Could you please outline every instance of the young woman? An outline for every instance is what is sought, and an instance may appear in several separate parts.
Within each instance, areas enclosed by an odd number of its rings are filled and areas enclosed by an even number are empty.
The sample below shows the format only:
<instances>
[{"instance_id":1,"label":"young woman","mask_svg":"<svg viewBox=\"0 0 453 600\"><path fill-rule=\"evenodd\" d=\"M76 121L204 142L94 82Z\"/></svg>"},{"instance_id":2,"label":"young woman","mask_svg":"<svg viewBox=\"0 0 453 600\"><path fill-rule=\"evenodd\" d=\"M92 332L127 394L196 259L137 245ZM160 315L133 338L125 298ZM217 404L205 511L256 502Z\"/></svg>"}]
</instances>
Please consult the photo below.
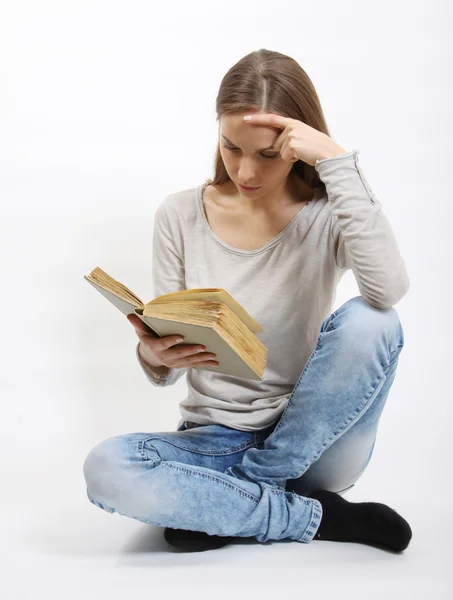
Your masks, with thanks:
<instances>
[{"instance_id":1,"label":"young woman","mask_svg":"<svg viewBox=\"0 0 453 600\"><path fill-rule=\"evenodd\" d=\"M83 463L88 497L95 506L165 528L168 543L194 551L223 546L235 537L254 537L261 542L286 538L305 543L315 540L353 541L397 551L405 550L412 536L410 525L393 509L379 502L348 503L341 495L354 486L370 461L381 415L395 377L398 359L405 340L395 305L409 290L409 280L393 231L358 162L358 150L347 150L330 138L319 100L310 78L294 59L279 53L261 49L244 57L227 72L221 83L216 104L219 135L214 177L193 188L168 195L156 210L153 238L153 268L154 296L189 288L216 287L227 289L265 329L259 337L269 350L263 381L246 380L215 372L216 357L202 346L181 344L176 334L158 339L135 315L127 316L138 334L137 359L154 386L169 386L187 373L188 395L180 404L181 419L176 432L123 434L99 442ZM348 268L353 270L360 293L331 314L337 285Z\"/></svg>"}]
</instances>

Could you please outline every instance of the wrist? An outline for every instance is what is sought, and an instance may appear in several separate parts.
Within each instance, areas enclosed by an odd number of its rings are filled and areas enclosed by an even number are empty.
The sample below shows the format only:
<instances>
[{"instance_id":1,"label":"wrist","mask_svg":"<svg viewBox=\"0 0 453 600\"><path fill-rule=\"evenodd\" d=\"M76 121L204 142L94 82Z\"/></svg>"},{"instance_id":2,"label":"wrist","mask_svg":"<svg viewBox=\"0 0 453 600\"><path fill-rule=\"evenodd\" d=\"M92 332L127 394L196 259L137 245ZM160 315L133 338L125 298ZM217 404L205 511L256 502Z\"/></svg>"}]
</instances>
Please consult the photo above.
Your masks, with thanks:
<instances>
[{"instance_id":1,"label":"wrist","mask_svg":"<svg viewBox=\"0 0 453 600\"><path fill-rule=\"evenodd\" d=\"M149 359L143 352L143 348L141 343L139 341L138 349L138 353L141 359L145 364L154 369L159 369L164 368L164 364L156 364L149 360Z\"/></svg>"},{"instance_id":2,"label":"wrist","mask_svg":"<svg viewBox=\"0 0 453 600\"><path fill-rule=\"evenodd\" d=\"M328 139L330 140L326 145L326 146L318 155L316 160L319 161L324 160L328 158L333 158L347 152L348 151L335 142L330 138Z\"/></svg>"}]
</instances>

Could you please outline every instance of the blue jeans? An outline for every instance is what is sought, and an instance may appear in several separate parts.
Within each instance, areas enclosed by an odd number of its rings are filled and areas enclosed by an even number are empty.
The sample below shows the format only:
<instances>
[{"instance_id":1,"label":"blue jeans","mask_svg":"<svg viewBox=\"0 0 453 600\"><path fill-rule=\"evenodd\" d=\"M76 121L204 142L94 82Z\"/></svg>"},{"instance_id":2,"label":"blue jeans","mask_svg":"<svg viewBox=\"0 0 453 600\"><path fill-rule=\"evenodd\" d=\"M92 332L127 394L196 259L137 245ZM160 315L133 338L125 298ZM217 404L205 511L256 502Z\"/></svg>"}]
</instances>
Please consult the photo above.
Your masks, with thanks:
<instances>
[{"instance_id":1,"label":"blue jeans","mask_svg":"<svg viewBox=\"0 0 453 600\"><path fill-rule=\"evenodd\" d=\"M395 308L376 309L358 295L346 302L323 322L316 345L293 390L287 406L278 421L267 429L254 432L239 431L222 425L203 425L186 421L175 432L153 433L133 433L114 436L98 443L87 456L83 466L88 498L93 504L109 512L116 512L152 525L205 532L211 535L253 537L262 542L287 538L304 543L311 542L322 519L322 505L317 499L305 497L316 489L327 489L341 494L354 485L369 463L374 447L379 420L395 376L398 360L404 341L402 326Z\"/></svg>"}]
</instances>

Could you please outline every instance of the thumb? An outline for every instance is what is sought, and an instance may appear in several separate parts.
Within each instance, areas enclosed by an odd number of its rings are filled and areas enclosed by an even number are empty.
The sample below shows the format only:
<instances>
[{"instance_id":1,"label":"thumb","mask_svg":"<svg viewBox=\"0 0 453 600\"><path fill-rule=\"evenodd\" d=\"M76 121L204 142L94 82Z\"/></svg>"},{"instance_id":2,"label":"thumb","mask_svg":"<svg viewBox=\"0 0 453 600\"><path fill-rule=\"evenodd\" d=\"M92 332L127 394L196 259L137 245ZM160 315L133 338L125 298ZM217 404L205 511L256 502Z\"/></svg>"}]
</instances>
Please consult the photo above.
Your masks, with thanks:
<instances>
[{"instance_id":1,"label":"thumb","mask_svg":"<svg viewBox=\"0 0 453 600\"><path fill-rule=\"evenodd\" d=\"M156 337L155 335L149 327L136 315L134 315L130 314L126 316L130 323L131 322L135 329L138 335L142 335L145 334L153 336L151 337Z\"/></svg>"},{"instance_id":2,"label":"thumb","mask_svg":"<svg viewBox=\"0 0 453 600\"><path fill-rule=\"evenodd\" d=\"M137 317L135 315L129 314L127 316L128 321L132 323L135 326L136 321Z\"/></svg>"}]
</instances>

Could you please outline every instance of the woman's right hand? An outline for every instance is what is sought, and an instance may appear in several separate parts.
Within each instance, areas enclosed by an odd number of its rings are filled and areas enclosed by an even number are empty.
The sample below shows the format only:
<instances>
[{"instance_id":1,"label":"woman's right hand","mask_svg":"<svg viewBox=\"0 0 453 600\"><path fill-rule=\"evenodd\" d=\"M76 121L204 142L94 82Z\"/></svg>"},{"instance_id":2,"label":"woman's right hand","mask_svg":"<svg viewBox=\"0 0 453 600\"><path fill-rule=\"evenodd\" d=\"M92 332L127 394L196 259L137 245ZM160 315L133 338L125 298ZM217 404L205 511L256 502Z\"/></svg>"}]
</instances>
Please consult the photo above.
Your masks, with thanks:
<instances>
[{"instance_id":1,"label":"woman's right hand","mask_svg":"<svg viewBox=\"0 0 453 600\"><path fill-rule=\"evenodd\" d=\"M219 362L216 360L216 355L205 351L205 347L201 345L183 345L175 340L182 336L175 335L165 336L160 338L156 337L150 328L136 315L130 314L126 317L133 325L140 341L140 354L144 361L152 367L185 368L197 366L218 366ZM198 352L199 347L202 351Z\"/></svg>"}]
</instances>

